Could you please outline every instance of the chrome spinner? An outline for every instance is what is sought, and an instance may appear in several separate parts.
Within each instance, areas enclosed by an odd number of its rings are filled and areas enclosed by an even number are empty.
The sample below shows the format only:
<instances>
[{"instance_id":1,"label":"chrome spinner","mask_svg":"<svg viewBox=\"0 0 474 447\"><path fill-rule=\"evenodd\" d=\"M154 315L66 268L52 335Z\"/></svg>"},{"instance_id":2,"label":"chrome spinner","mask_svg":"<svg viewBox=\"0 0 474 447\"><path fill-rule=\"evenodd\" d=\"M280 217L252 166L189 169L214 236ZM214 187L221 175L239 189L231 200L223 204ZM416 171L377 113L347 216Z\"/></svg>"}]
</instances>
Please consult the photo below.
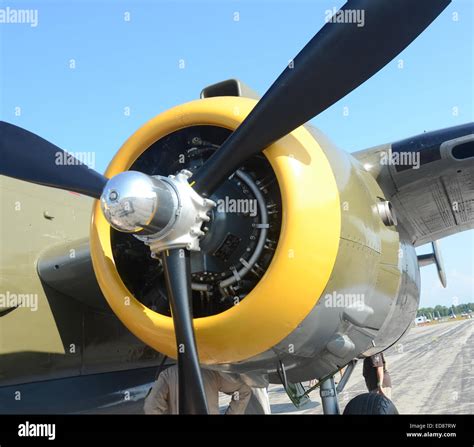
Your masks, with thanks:
<instances>
[{"instance_id":1,"label":"chrome spinner","mask_svg":"<svg viewBox=\"0 0 474 447\"><path fill-rule=\"evenodd\" d=\"M183 248L196 251L200 250L199 239L205 234L201 229L202 224L210 220L207 213L216 205L214 201L202 197L189 185L188 180L192 174L189 170L183 170L175 176L151 176L135 171L128 171L121 173L109 180L101 197L101 205L104 215L111 226L120 231L133 233L135 237L149 246L153 257L165 250L176 248Z\"/></svg>"}]
</instances>

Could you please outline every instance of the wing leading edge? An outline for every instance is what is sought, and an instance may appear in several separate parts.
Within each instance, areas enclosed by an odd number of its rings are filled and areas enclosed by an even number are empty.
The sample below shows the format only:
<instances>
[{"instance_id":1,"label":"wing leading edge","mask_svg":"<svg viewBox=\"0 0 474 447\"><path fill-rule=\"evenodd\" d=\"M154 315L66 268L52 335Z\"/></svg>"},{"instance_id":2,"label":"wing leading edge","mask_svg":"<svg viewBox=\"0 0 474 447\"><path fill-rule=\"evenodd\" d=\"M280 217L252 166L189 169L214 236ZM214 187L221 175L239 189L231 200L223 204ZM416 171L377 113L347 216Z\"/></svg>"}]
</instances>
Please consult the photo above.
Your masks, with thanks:
<instances>
[{"instance_id":1,"label":"wing leading edge","mask_svg":"<svg viewBox=\"0 0 474 447\"><path fill-rule=\"evenodd\" d=\"M374 147L353 154L376 178L387 197L392 203L399 221L408 233L414 245L418 246L456 233L474 228L474 122L422 134L396 142Z\"/></svg>"}]
</instances>

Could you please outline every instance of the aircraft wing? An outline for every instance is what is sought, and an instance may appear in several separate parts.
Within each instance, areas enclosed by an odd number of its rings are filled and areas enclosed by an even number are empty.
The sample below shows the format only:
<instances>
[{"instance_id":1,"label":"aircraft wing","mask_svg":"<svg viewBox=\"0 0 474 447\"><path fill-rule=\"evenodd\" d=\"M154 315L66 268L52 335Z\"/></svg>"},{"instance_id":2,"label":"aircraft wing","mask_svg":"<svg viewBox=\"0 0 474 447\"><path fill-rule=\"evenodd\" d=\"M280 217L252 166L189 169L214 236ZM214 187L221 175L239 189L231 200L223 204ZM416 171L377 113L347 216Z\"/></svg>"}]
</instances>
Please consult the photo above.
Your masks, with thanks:
<instances>
[{"instance_id":1,"label":"aircraft wing","mask_svg":"<svg viewBox=\"0 0 474 447\"><path fill-rule=\"evenodd\" d=\"M474 122L449 128L425 133L396 142L378 146L353 154L376 178L394 209L399 223L404 227L415 247L459 232L474 228Z\"/></svg>"}]
</instances>

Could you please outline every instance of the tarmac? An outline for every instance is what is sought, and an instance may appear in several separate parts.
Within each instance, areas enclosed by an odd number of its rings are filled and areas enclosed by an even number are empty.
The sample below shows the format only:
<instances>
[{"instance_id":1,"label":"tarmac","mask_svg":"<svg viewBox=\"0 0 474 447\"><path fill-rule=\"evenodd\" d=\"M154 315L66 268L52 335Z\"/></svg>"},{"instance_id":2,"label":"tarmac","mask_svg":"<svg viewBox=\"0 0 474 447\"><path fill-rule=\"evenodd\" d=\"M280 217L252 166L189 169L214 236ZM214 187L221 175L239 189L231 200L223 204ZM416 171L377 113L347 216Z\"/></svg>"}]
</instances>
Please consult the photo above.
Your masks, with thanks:
<instances>
[{"instance_id":1,"label":"tarmac","mask_svg":"<svg viewBox=\"0 0 474 447\"><path fill-rule=\"evenodd\" d=\"M474 414L474 319L443 322L426 326L413 327L404 338L385 353L387 368L392 378L392 399L400 414ZM319 390L310 393L311 401L302 408L298 409L292 404L281 385L269 385L269 396L272 413L295 414L323 414ZM362 374L362 361L359 361L343 392L338 396L341 412L352 398L367 391ZM337 375L335 379L337 383L341 376ZM226 399L222 398L220 402L224 403Z\"/></svg>"},{"instance_id":2,"label":"tarmac","mask_svg":"<svg viewBox=\"0 0 474 447\"><path fill-rule=\"evenodd\" d=\"M468 320L450 320L426 326L412 327L404 338L385 353L387 368L392 378L392 399L400 414L474 414L474 319ZM310 400L303 408L296 408L285 393L282 385L269 385L269 396L272 414L323 414L321 402L318 389L310 393ZM344 390L339 396L339 402L341 413L352 398L367 391L362 374L362 360L358 362ZM143 399L119 409L98 409L93 413L116 413L135 414L143 412ZM230 397L221 393L220 402L220 410L224 412ZM335 377L336 383L341 379L338 373ZM144 389L148 390L149 384Z\"/></svg>"}]
</instances>

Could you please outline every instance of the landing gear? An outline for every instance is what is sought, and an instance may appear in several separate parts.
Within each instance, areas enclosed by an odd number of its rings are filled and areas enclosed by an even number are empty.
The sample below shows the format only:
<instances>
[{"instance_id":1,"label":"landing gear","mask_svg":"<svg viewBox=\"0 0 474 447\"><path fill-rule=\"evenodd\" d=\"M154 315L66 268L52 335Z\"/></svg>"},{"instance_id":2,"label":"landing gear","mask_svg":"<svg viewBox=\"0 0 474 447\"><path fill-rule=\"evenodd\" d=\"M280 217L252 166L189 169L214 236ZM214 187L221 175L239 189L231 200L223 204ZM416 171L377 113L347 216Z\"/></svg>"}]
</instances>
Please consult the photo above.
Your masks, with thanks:
<instances>
[{"instance_id":1,"label":"landing gear","mask_svg":"<svg viewBox=\"0 0 474 447\"><path fill-rule=\"evenodd\" d=\"M348 363L342 376L337 386L335 385L334 376L330 376L323 379L311 388L305 390L300 384L292 384L287 381L284 366L281 362L278 371L281 381L287 393L291 400L297 408L301 408L308 399L308 394L312 391L319 387L323 410L324 414L338 415L341 414L340 408L338 400L338 396L344 389L356 366L357 360L355 359ZM348 415L352 414L367 415L377 414L398 415L398 411L393 402L383 395L376 393L364 393L353 398L347 405L344 410L343 414ZM303 388L303 392L298 389L297 385Z\"/></svg>"},{"instance_id":2,"label":"landing gear","mask_svg":"<svg viewBox=\"0 0 474 447\"><path fill-rule=\"evenodd\" d=\"M380 394L374 393L367 393L356 396L348 403L344 411L343 415L378 415L399 415L398 411L392 401Z\"/></svg>"},{"instance_id":3,"label":"landing gear","mask_svg":"<svg viewBox=\"0 0 474 447\"><path fill-rule=\"evenodd\" d=\"M338 399L338 393L341 393L343 390L354 370L357 360L353 359L347 366L337 387L336 388L333 376L327 378L321 382L320 389L320 393L324 414L340 414L340 409Z\"/></svg>"},{"instance_id":4,"label":"landing gear","mask_svg":"<svg viewBox=\"0 0 474 447\"><path fill-rule=\"evenodd\" d=\"M355 414L362 415L373 415L378 414L395 415L399 414L397 409L392 401L383 395L375 393L364 393L353 398L346 406L343 413L345 415ZM320 389L320 393L324 414L340 414L340 410L338 400L338 393L342 392L356 366L356 360L352 360L348 365L337 387L336 387L332 376L321 382Z\"/></svg>"},{"instance_id":5,"label":"landing gear","mask_svg":"<svg viewBox=\"0 0 474 447\"><path fill-rule=\"evenodd\" d=\"M340 410L337 395L337 390L335 384L333 376L324 380L321 384L320 389L320 393L324 414L340 414Z\"/></svg>"}]
</instances>

